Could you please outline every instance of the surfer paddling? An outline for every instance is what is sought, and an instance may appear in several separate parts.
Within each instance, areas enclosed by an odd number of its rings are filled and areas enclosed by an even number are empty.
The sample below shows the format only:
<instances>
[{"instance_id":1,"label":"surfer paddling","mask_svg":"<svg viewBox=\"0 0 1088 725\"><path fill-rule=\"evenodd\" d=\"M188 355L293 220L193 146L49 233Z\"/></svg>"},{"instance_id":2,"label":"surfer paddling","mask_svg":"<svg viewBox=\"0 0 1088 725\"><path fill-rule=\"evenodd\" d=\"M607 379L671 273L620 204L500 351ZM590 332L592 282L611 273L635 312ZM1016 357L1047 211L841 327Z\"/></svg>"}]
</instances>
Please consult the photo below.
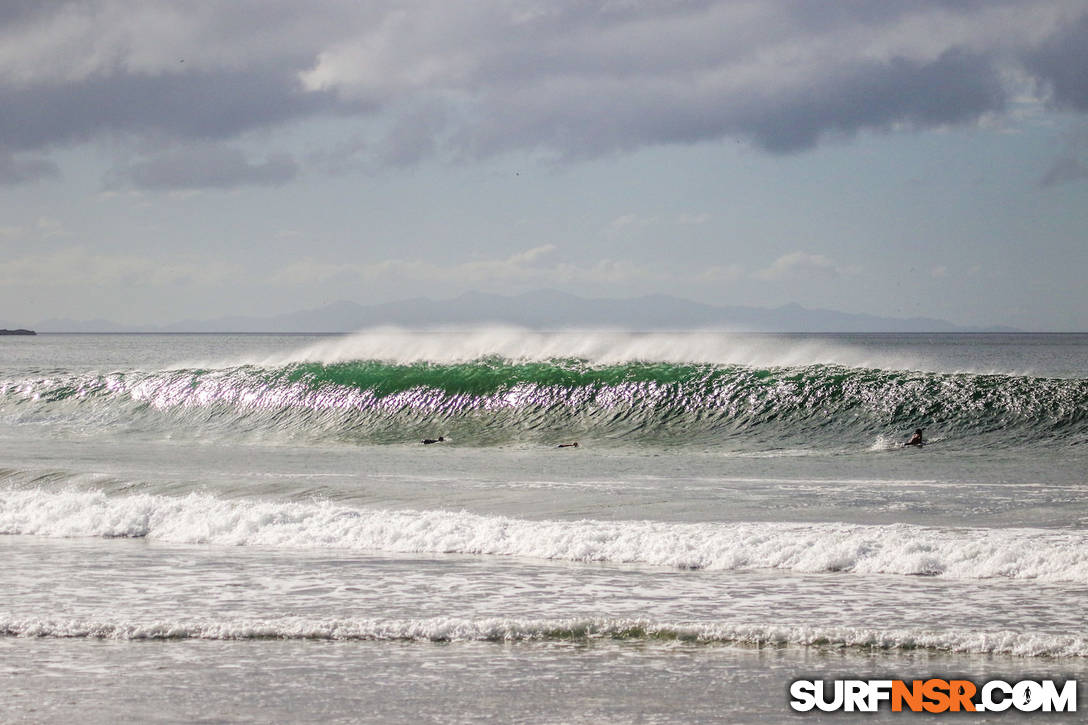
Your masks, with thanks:
<instances>
[{"instance_id":1,"label":"surfer paddling","mask_svg":"<svg viewBox=\"0 0 1088 725\"><path fill-rule=\"evenodd\" d=\"M433 444L441 442L445 442L444 436L440 436L436 439L422 439L421 443L426 445Z\"/></svg>"},{"instance_id":2,"label":"surfer paddling","mask_svg":"<svg viewBox=\"0 0 1088 725\"><path fill-rule=\"evenodd\" d=\"M555 448L579 447L579 444L576 440L575 442L558 444Z\"/></svg>"},{"instance_id":3,"label":"surfer paddling","mask_svg":"<svg viewBox=\"0 0 1088 725\"><path fill-rule=\"evenodd\" d=\"M925 445L923 438L923 429L919 428L915 432L908 442L903 445L908 446L914 446L921 447Z\"/></svg>"}]
</instances>

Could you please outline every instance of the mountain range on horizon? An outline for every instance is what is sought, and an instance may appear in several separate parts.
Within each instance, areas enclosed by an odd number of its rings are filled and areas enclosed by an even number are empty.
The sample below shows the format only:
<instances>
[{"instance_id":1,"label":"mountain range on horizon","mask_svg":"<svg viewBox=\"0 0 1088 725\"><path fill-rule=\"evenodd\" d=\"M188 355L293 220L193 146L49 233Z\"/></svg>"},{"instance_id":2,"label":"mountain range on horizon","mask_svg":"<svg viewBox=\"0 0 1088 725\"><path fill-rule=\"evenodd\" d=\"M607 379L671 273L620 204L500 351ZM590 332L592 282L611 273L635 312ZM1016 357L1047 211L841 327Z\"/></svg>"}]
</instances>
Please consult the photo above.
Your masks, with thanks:
<instances>
[{"instance_id":1,"label":"mountain range on horizon","mask_svg":"<svg viewBox=\"0 0 1088 725\"><path fill-rule=\"evenodd\" d=\"M660 330L713 329L742 332L1017 332L1013 327L982 328L962 326L943 320L923 317L899 318L806 308L794 303L775 308L711 305L666 295L648 295L629 299L587 298L552 290L540 290L509 296L470 291L447 301L419 298L369 305L342 300L317 308L270 316L225 316L204 320L185 320L162 325L125 325L107 320L48 319L31 326L39 332L140 332L175 333L246 332L263 333L348 332L385 325L413 328L430 328L503 324L533 329L614 328L645 331Z\"/></svg>"}]
</instances>

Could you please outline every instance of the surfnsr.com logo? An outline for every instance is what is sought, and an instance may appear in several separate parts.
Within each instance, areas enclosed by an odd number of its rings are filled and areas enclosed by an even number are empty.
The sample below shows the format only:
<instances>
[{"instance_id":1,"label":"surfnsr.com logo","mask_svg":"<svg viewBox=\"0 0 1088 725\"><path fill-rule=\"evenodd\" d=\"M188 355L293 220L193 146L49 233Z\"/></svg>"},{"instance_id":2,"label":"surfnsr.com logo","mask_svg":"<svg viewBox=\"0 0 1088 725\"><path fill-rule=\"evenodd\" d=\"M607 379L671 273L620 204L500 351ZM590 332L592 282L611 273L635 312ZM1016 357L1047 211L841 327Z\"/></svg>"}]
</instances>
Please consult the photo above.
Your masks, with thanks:
<instances>
[{"instance_id":1,"label":"surfnsr.com logo","mask_svg":"<svg viewBox=\"0 0 1088 725\"><path fill-rule=\"evenodd\" d=\"M790 705L794 711L806 712L816 709L821 711L876 712L887 702L892 712L1002 712L1010 709L1022 712L1077 712L1077 689L1075 680L1067 680L1060 686L1053 680L1023 680L1013 683L992 679L979 686L969 680L931 678L927 680L808 680L796 680L790 684Z\"/></svg>"}]
</instances>

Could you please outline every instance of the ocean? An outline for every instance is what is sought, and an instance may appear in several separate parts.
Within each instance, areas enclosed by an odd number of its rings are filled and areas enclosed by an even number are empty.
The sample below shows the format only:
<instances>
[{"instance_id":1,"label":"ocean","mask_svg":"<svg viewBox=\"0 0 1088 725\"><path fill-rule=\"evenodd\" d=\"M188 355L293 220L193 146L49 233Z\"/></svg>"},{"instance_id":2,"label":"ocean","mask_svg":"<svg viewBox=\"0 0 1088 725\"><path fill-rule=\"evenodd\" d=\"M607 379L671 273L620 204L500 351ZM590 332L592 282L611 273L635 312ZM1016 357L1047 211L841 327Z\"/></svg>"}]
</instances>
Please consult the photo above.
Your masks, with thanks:
<instances>
[{"instance_id":1,"label":"ocean","mask_svg":"<svg viewBox=\"0 0 1088 725\"><path fill-rule=\"evenodd\" d=\"M495 328L425 333L383 328L349 335L47 335L0 338L0 678L0 720L6 723L343 722L657 723L838 721L840 714L791 711L789 686L796 679L1077 679L1082 711L1051 717L1076 723L1088 703L1088 334L774 335L712 333L537 332ZM1038 721L1036 716L1007 712L954 716L958 722ZM925 429L926 447L902 446L916 427ZM868 722L913 718L884 709Z\"/></svg>"}]
</instances>

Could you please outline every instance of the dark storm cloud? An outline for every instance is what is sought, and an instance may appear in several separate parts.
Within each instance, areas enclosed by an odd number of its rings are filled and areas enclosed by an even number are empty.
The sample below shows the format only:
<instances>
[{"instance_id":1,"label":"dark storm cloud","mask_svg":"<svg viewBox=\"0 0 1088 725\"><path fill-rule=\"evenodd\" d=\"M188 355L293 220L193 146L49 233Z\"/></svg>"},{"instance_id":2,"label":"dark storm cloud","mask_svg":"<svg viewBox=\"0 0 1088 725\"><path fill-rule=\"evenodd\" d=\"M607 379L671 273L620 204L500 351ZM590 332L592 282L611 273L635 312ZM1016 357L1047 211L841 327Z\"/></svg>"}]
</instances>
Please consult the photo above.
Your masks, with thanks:
<instances>
[{"instance_id":1,"label":"dark storm cloud","mask_svg":"<svg viewBox=\"0 0 1088 725\"><path fill-rule=\"evenodd\" d=\"M298 172L297 164L287 155L275 155L260 163L250 162L240 150L214 146L200 146L158 156L115 171L111 186L131 185L143 189L162 190L212 188L223 188L246 185L279 185L294 179Z\"/></svg>"},{"instance_id":2,"label":"dark storm cloud","mask_svg":"<svg viewBox=\"0 0 1088 725\"><path fill-rule=\"evenodd\" d=\"M96 77L72 83L52 83L15 88L3 88L0 109L0 139L11 148L34 149L64 143L89 140L103 133L130 133L204 140L229 138L251 129L277 124L333 108L335 101L332 93L302 91L295 75L282 68L238 71L181 73L166 75L135 75Z\"/></svg>"},{"instance_id":3,"label":"dark storm cloud","mask_svg":"<svg viewBox=\"0 0 1088 725\"><path fill-rule=\"evenodd\" d=\"M1072 23L1050 39L1036 51L1027 54L1025 61L1026 67L1041 81L1047 85L1052 94L1051 101L1057 108L1088 111L1088 13L1077 22Z\"/></svg>"},{"instance_id":4,"label":"dark storm cloud","mask_svg":"<svg viewBox=\"0 0 1088 725\"><path fill-rule=\"evenodd\" d=\"M39 152L100 138L205 145L231 141L255 129L272 128L326 114L380 120L381 134L357 144L371 164L406 165L438 155L466 160L531 148L563 158L589 158L641 147L740 138L772 153L800 153L827 138L848 138L858 133L974 122L985 114L1005 110L1014 91L1007 80L1019 73L1036 80L1056 107L1088 112L1088 8L1065 0L891 3L879 1L735 3L722 0L611 2L564 1L455 4L437 0L306 5L286 0L176 5L92 1L60 4L10 3L0 9L0 148ZM156 157L129 165L119 176L139 185L254 183L293 178L294 166L203 160L201 169ZM31 161L24 161L23 177L34 178Z\"/></svg>"},{"instance_id":5,"label":"dark storm cloud","mask_svg":"<svg viewBox=\"0 0 1088 725\"><path fill-rule=\"evenodd\" d=\"M998 70L992 58L951 50L929 64L897 58L881 63L858 63L827 74L797 88L776 91L770 88L733 92L690 89L682 86L649 84L634 94L624 87L602 90L577 87L546 98L527 92L497 98L459 140L472 155L482 156L532 145L561 149L569 156L584 157L658 143L691 143L729 136L746 137L773 154L795 152L814 147L825 134L851 135L863 129L885 129L897 122L922 127L975 120L983 113L1002 109L1007 101Z\"/></svg>"},{"instance_id":6,"label":"dark storm cloud","mask_svg":"<svg viewBox=\"0 0 1088 725\"><path fill-rule=\"evenodd\" d=\"M46 0L5 0L0 5L0 24L10 24L41 16L64 6L66 2L50 2Z\"/></svg>"},{"instance_id":7,"label":"dark storm cloud","mask_svg":"<svg viewBox=\"0 0 1088 725\"><path fill-rule=\"evenodd\" d=\"M814 86L778 99L753 100L736 120L735 131L752 136L761 147L771 152L794 152L815 146L822 136L829 133L851 135L863 129L885 129L898 122L916 127L929 127L975 120L984 113L1003 109L1007 99L993 58L953 50L947 52L931 63L921 63L901 58L882 63L860 64L850 68L839 77L831 77Z\"/></svg>"}]
</instances>

